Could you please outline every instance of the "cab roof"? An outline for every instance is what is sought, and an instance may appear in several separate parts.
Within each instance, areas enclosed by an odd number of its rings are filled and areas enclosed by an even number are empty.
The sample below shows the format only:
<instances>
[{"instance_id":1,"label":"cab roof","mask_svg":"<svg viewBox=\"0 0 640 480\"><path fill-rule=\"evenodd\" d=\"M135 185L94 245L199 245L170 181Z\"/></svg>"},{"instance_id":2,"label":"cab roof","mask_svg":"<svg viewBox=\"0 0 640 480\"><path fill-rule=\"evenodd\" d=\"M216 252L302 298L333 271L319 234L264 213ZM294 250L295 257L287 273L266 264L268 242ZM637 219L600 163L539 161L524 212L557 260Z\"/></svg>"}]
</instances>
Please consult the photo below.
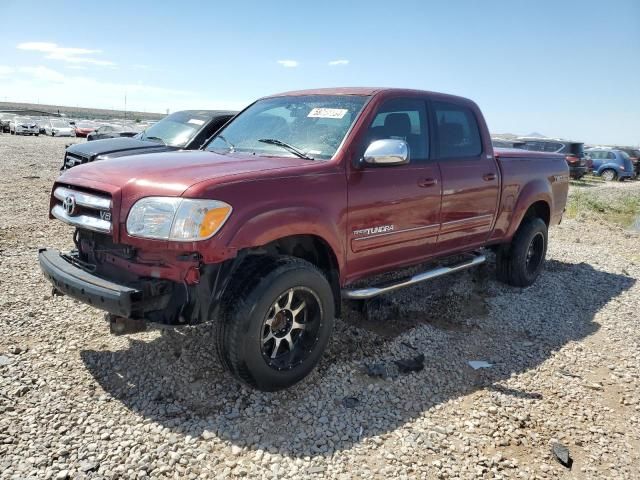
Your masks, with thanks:
<instances>
[{"instance_id":1,"label":"cab roof","mask_svg":"<svg viewBox=\"0 0 640 480\"><path fill-rule=\"evenodd\" d=\"M381 93L410 94L426 94L441 97L446 97L454 99L463 100L469 102L470 100L466 98L453 95L430 91L415 89L380 87L334 87L332 88L324 88L292 91L284 92L266 96L262 98L269 98L285 96L323 95L343 95L372 96Z\"/></svg>"}]
</instances>

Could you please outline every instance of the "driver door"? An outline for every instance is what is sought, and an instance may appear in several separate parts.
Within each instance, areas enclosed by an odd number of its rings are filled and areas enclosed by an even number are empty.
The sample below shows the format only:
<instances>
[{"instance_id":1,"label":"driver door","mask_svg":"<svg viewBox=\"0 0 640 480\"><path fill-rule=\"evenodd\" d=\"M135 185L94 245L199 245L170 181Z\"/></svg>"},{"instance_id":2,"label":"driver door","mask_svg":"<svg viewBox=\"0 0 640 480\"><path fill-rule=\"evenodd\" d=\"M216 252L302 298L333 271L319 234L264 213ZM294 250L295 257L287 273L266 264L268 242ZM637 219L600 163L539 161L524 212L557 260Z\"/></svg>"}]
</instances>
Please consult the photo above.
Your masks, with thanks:
<instances>
[{"instance_id":1,"label":"driver door","mask_svg":"<svg viewBox=\"0 0 640 480\"><path fill-rule=\"evenodd\" d=\"M430 256L434 251L440 227L441 183L438 163L430 160L429 129L425 98L391 98L380 105L369 127L362 153L374 140L387 139L405 140L409 148L409 163L391 166L380 166L364 165L360 168L351 167L348 180L348 202L347 255L348 281L387 270L388 268L415 263Z\"/></svg>"}]
</instances>

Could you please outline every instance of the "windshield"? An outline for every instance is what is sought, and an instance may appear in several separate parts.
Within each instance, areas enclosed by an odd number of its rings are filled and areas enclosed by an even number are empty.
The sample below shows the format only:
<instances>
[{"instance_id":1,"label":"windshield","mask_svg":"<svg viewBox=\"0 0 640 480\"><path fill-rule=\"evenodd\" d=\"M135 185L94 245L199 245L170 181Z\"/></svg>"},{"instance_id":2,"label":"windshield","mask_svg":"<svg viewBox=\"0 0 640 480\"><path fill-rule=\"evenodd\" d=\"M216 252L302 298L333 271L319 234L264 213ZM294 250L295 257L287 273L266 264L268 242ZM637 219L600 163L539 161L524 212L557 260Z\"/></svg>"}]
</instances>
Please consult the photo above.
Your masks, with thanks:
<instances>
[{"instance_id":1,"label":"windshield","mask_svg":"<svg viewBox=\"0 0 640 480\"><path fill-rule=\"evenodd\" d=\"M159 139L168 145L178 147L183 147L196 135L205 124L209 122L209 117L188 112L177 112L166 117L148 128L140 134L139 138L144 139L157 140Z\"/></svg>"},{"instance_id":2,"label":"windshield","mask_svg":"<svg viewBox=\"0 0 640 480\"><path fill-rule=\"evenodd\" d=\"M14 119L14 122L17 123L24 123L31 122L31 120L26 117L17 117L17 115Z\"/></svg>"},{"instance_id":3,"label":"windshield","mask_svg":"<svg viewBox=\"0 0 640 480\"><path fill-rule=\"evenodd\" d=\"M222 153L235 152L249 152L263 156L298 156L289 148L283 147L283 143L298 150L313 159L331 159L368 98L364 96L342 95L310 95L300 96L274 97L258 101L239 115L207 145L206 150Z\"/></svg>"},{"instance_id":4,"label":"windshield","mask_svg":"<svg viewBox=\"0 0 640 480\"><path fill-rule=\"evenodd\" d=\"M68 128L69 126L70 125L66 122L62 120L51 120L51 124L53 127L60 128Z\"/></svg>"},{"instance_id":5,"label":"windshield","mask_svg":"<svg viewBox=\"0 0 640 480\"><path fill-rule=\"evenodd\" d=\"M86 129L92 128L96 127L92 124L88 122L78 122L77 124L76 122L76 127Z\"/></svg>"}]
</instances>

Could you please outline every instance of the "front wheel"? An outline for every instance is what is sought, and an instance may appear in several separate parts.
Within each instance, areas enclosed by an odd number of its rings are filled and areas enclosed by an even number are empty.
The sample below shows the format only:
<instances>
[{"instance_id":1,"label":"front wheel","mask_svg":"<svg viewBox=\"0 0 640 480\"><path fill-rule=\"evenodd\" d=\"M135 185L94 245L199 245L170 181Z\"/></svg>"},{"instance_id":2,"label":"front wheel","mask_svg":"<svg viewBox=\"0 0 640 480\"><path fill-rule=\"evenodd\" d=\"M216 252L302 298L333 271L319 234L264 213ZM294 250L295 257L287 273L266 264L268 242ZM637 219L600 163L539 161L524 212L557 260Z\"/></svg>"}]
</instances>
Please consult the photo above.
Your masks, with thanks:
<instances>
[{"instance_id":1,"label":"front wheel","mask_svg":"<svg viewBox=\"0 0 640 480\"><path fill-rule=\"evenodd\" d=\"M540 273L546 256L548 233L547 224L541 218L526 218L522 223L513 238L511 244L501 247L496 255L498 280L513 286L524 287L532 285Z\"/></svg>"},{"instance_id":2,"label":"front wheel","mask_svg":"<svg viewBox=\"0 0 640 480\"><path fill-rule=\"evenodd\" d=\"M217 323L218 353L224 367L239 380L251 387L266 391L275 391L290 387L304 378L315 368L328 344L333 327L335 311L332 289L323 273L309 262L291 257L281 257L274 259L257 258L258 265L239 269L246 273L234 282L237 286L224 303L231 305L223 310L221 319Z\"/></svg>"}]
</instances>

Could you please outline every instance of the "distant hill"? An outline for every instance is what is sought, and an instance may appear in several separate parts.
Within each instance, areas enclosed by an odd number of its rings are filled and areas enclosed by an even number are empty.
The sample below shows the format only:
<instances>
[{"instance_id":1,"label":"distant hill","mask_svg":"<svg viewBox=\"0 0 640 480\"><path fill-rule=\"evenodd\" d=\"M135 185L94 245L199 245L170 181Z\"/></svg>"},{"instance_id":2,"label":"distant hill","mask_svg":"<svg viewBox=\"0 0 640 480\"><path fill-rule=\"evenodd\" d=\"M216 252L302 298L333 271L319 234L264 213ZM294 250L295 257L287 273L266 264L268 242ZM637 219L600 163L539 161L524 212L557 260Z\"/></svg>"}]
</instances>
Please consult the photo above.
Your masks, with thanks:
<instances>
[{"instance_id":1,"label":"distant hill","mask_svg":"<svg viewBox=\"0 0 640 480\"><path fill-rule=\"evenodd\" d=\"M546 138L546 136L537 132L533 132L526 135L524 136L529 137L542 138Z\"/></svg>"},{"instance_id":2,"label":"distant hill","mask_svg":"<svg viewBox=\"0 0 640 480\"><path fill-rule=\"evenodd\" d=\"M42 111L54 114L60 113L70 118L95 119L105 120L108 119L125 119L125 112L122 110L114 110L52 105L9 102L0 102L0 110L11 109L28 109ZM158 120L165 117L165 114L144 112L126 111L126 117L129 121L137 119L144 120Z\"/></svg>"}]
</instances>

